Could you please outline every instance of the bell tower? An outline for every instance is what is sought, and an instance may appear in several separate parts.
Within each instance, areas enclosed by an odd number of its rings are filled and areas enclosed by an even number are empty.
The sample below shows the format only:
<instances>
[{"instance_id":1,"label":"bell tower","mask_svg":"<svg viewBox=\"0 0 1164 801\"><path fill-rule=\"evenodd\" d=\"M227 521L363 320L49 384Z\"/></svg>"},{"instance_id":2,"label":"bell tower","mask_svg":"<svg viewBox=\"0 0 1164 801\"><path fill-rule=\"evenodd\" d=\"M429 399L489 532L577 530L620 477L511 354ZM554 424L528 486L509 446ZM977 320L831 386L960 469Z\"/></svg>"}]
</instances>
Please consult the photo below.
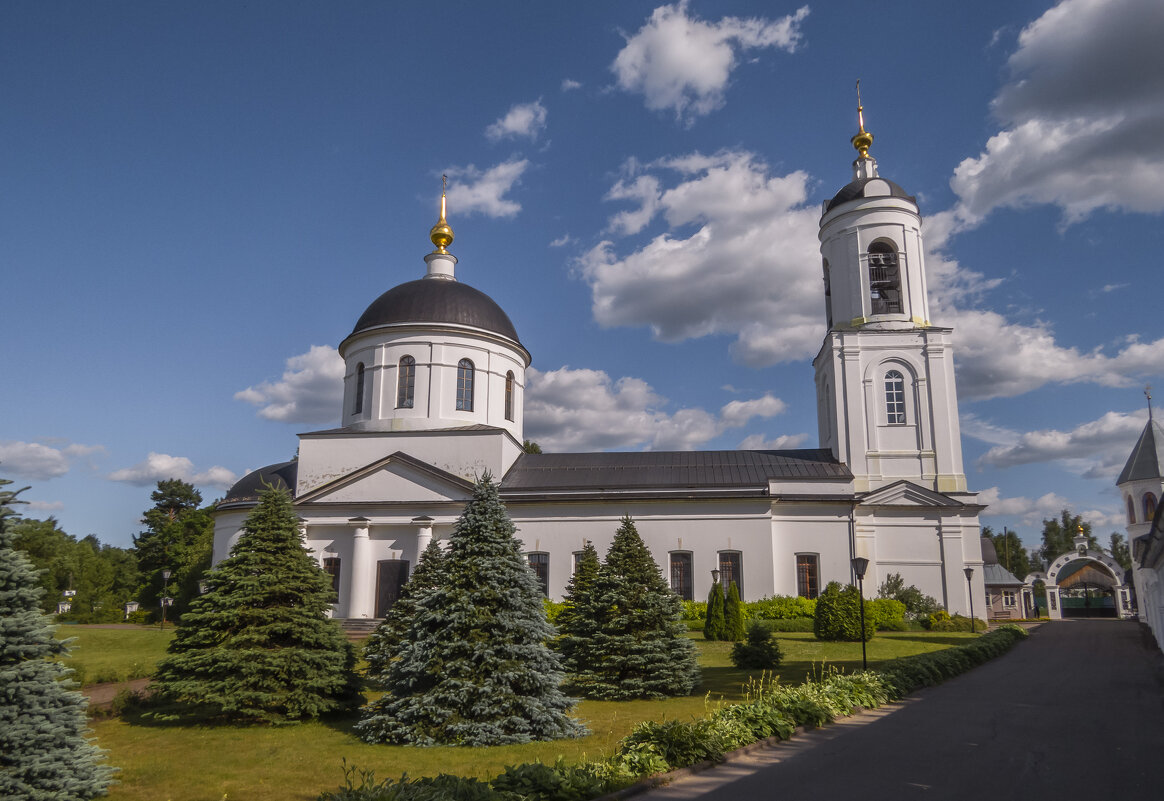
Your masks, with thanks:
<instances>
[{"instance_id":1,"label":"bell tower","mask_svg":"<svg viewBox=\"0 0 1164 801\"><path fill-rule=\"evenodd\" d=\"M930 323L920 214L915 198L894 182L880 176L876 161L869 153L874 135L864 129L863 110L858 92L858 131L851 141L859 156L853 163L853 179L823 206L819 235L823 265L827 334L815 361L820 443L852 469L858 491L868 491L904 479L940 492L966 492L952 355L952 330Z\"/></svg>"}]
</instances>

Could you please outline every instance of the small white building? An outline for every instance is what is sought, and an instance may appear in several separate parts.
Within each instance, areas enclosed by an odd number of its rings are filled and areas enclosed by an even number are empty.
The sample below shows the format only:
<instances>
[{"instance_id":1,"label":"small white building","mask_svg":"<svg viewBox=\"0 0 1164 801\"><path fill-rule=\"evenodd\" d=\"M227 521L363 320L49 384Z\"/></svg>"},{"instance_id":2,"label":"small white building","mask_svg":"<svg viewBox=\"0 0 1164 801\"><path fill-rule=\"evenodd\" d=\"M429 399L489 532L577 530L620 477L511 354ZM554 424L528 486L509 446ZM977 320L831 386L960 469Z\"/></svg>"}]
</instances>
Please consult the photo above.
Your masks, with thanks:
<instances>
[{"instance_id":1,"label":"small white building","mask_svg":"<svg viewBox=\"0 0 1164 801\"><path fill-rule=\"evenodd\" d=\"M1164 429L1152 414L1149 397L1149 419L1117 481L1127 511L1128 527L1128 540L1133 562L1132 573L1139 619L1149 626L1158 645L1164 650L1164 514L1159 500L1164 494Z\"/></svg>"},{"instance_id":2,"label":"small white building","mask_svg":"<svg viewBox=\"0 0 1164 801\"><path fill-rule=\"evenodd\" d=\"M216 509L214 560L226 557L263 484L285 485L294 495L306 542L335 581L337 618L383 617L428 542L448 537L477 476L488 470L496 479L530 561L551 597L560 598L573 571L575 556L589 540L604 554L623 516L629 514L675 591L684 598L706 598L713 568L737 583L745 600L778 594L816 596L829 581L852 582L851 557L869 558L866 586L876 586L893 572L942 602L951 613L969 614L971 592L984 592L976 494L967 490L963 467L953 361L953 330L930 322L920 216L916 200L879 174L863 124L852 142L858 151L851 181L823 206L820 228L827 333L814 363L821 447L801 450L526 454L522 450L525 372L532 359L508 315L489 297L457 280L443 201L423 276L389 290L371 303L338 349L347 364L341 427L299 435L299 460L266 467L239 480ZM964 567L976 567L971 589L964 578Z\"/></svg>"}]
</instances>

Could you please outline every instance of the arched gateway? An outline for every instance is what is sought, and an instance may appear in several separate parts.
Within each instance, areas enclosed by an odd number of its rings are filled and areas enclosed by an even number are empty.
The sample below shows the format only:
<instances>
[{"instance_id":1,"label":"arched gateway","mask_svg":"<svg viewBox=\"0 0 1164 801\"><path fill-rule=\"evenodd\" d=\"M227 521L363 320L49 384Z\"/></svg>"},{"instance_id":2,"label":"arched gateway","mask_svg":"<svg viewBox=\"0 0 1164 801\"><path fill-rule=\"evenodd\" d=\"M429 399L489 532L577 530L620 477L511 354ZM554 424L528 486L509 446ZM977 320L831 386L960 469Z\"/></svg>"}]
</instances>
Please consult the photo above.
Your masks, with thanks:
<instances>
[{"instance_id":1,"label":"arched gateway","mask_svg":"<svg viewBox=\"0 0 1164 801\"><path fill-rule=\"evenodd\" d=\"M1052 620L1062 619L1063 613L1060 578L1066 578L1064 570L1070 565L1080 562L1090 563L1106 576L1110 574L1115 616L1121 619L1133 617L1130 588L1124 583L1124 568L1110 556L1102 552L1088 549L1086 537L1081 534L1075 537L1075 550L1061 555L1049 566L1046 572L1033 572L1024 578L1023 594L1024 608L1034 608L1034 584L1038 581L1044 581L1049 615ZM1075 575L1077 571L1066 571L1069 575Z\"/></svg>"}]
</instances>

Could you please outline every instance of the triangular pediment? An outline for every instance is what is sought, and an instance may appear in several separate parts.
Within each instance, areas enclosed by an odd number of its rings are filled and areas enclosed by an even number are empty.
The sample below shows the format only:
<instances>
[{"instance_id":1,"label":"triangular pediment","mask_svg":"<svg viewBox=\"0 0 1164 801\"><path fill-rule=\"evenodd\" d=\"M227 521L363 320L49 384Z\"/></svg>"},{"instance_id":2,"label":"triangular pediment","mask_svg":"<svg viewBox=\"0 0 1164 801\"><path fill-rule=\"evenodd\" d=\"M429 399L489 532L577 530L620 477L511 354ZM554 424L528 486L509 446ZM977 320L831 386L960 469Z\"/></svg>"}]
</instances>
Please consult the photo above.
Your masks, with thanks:
<instances>
[{"instance_id":1,"label":"triangular pediment","mask_svg":"<svg viewBox=\"0 0 1164 801\"><path fill-rule=\"evenodd\" d=\"M296 499L296 504L364 504L371 503L464 501L472 496L473 486L466 480L398 451L316 488Z\"/></svg>"},{"instance_id":2,"label":"triangular pediment","mask_svg":"<svg viewBox=\"0 0 1164 801\"><path fill-rule=\"evenodd\" d=\"M962 502L942 493L917 485L904 479L868 493L860 498L859 502L861 506L921 507L944 508L965 506Z\"/></svg>"}]
</instances>

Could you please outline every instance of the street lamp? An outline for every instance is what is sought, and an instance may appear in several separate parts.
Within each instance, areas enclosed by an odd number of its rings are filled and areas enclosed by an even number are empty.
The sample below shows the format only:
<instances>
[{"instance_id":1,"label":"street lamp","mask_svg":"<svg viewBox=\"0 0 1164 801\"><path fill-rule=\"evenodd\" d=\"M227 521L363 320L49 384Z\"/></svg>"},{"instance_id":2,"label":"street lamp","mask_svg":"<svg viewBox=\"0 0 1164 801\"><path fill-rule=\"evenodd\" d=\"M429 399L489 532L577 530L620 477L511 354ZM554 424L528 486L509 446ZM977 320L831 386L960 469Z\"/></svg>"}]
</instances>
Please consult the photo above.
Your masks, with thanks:
<instances>
[{"instance_id":1,"label":"street lamp","mask_svg":"<svg viewBox=\"0 0 1164 801\"><path fill-rule=\"evenodd\" d=\"M720 580L721 572L718 568L713 568L711 571L712 578L713 580L713 584L718 584Z\"/></svg>"},{"instance_id":2,"label":"street lamp","mask_svg":"<svg viewBox=\"0 0 1164 801\"><path fill-rule=\"evenodd\" d=\"M863 592L863 579L869 563L869 559L862 557L854 557L851 561L852 568L858 580L860 603L860 616L861 628L860 633L862 645L862 665L863 671L867 669L866 633L865 622Z\"/></svg>"},{"instance_id":3,"label":"street lamp","mask_svg":"<svg viewBox=\"0 0 1164 801\"><path fill-rule=\"evenodd\" d=\"M164 569L161 571L163 580L162 597L160 598L161 614L161 629L164 630L166 615L166 608L172 604L172 598L168 597L168 582L172 573L170 569Z\"/></svg>"},{"instance_id":4,"label":"street lamp","mask_svg":"<svg viewBox=\"0 0 1164 801\"><path fill-rule=\"evenodd\" d=\"M964 572L967 578L970 604L970 611L971 633L975 633L976 625L974 613L972 577L975 570L971 567L965 567Z\"/></svg>"}]
</instances>

